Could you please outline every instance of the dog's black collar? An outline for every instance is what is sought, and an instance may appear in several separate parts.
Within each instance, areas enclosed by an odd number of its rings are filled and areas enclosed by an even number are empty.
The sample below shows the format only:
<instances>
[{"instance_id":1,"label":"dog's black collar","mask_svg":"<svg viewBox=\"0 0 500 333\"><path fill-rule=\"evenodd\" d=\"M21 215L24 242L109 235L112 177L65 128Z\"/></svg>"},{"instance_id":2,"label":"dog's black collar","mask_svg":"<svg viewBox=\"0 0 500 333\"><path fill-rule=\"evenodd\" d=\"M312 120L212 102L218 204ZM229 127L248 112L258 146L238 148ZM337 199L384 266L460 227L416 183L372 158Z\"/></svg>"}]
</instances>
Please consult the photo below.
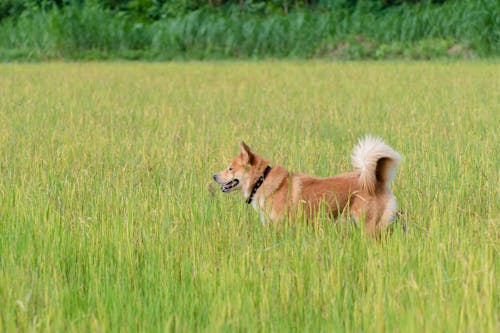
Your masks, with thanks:
<instances>
[{"instance_id":1,"label":"dog's black collar","mask_svg":"<svg viewBox=\"0 0 500 333\"><path fill-rule=\"evenodd\" d=\"M250 195L246 201L247 205L251 203L256 192L262 184L266 177L269 173L271 169L272 168L268 165L264 171L263 175L261 175L255 184Z\"/></svg>"}]
</instances>

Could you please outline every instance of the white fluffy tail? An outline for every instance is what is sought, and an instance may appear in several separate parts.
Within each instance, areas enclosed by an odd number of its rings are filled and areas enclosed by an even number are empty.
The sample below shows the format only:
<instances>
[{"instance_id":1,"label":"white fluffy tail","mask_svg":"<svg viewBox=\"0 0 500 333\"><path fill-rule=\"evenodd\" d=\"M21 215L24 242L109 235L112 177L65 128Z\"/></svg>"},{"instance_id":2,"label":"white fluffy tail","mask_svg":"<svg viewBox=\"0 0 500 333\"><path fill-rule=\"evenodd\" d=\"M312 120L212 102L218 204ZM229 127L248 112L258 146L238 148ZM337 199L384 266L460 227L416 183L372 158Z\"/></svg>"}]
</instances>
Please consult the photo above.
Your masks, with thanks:
<instances>
[{"instance_id":1,"label":"white fluffy tail","mask_svg":"<svg viewBox=\"0 0 500 333\"><path fill-rule=\"evenodd\" d=\"M360 177L359 181L362 189L367 191L374 194L377 183L388 185L388 184L393 178L397 167L401 159L401 156L389 146L383 142L381 138L376 138L371 136L367 136L363 139L361 139L353 151L352 158L352 163L356 171L360 172Z\"/></svg>"}]
</instances>

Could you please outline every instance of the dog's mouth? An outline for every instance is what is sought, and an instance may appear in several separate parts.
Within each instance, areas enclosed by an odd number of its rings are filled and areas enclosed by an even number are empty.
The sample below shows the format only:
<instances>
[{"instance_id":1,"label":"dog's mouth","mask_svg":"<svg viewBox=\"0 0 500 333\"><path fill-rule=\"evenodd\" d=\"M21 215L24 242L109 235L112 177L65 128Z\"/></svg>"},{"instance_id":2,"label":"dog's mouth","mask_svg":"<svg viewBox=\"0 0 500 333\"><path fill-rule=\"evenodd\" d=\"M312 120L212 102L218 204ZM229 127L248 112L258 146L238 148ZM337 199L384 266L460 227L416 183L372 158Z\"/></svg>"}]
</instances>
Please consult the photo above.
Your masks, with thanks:
<instances>
[{"instance_id":1,"label":"dog's mouth","mask_svg":"<svg viewBox=\"0 0 500 333\"><path fill-rule=\"evenodd\" d=\"M239 180L238 179L234 179L221 186L221 191L224 192L228 192L232 190L234 188L239 184Z\"/></svg>"}]
</instances>

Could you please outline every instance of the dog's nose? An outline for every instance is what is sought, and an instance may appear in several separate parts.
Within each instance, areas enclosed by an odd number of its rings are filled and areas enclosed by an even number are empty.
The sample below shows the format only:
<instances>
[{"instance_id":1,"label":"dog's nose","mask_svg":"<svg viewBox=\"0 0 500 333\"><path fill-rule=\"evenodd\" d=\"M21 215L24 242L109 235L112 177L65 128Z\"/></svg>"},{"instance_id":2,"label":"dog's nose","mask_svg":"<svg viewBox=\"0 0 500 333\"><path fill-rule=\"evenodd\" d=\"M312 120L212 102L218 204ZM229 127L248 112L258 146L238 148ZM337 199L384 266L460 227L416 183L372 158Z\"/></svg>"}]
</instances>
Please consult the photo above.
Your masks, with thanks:
<instances>
[{"instance_id":1,"label":"dog's nose","mask_svg":"<svg viewBox=\"0 0 500 333\"><path fill-rule=\"evenodd\" d=\"M218 180L217 179L217 174L214 174L213 177L214 181Z\"/></svg>"}]
</instances>

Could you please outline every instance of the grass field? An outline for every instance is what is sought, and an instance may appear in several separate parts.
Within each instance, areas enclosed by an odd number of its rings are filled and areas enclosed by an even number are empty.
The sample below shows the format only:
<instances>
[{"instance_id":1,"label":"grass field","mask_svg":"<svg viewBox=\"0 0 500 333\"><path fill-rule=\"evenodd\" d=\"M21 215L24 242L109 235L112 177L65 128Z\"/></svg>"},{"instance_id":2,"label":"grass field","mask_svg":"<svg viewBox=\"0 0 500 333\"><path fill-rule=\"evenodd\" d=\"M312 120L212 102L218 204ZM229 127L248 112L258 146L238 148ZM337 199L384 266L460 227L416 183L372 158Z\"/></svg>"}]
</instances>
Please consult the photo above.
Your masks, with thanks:
<instances>
[{"instance_id":1,"label":"grass field","mask_svg":"<svg viewBox=\"0 0 500 333\"><path fill-rule=\"evenodd\" d=\"M94 63L0 64L0 331L84 332L125 331L268 331L443 332L497 332L500 326L500 171L500 64L488 62L420 63L405 62L383 63L271 62L254 63ZM279 231L260 225L259 217L238 194L211 193L211 174L225 167L243 138L255 150L290 169L325 176L350 170L350 153L358 138L366 133L380 135L404 157L393 186L400 208L406 212L409 229L405 234L397 224L381 241L372 239L354 226L323 221L316 227L293 225Z\"/></svg>"}]
</instances>

